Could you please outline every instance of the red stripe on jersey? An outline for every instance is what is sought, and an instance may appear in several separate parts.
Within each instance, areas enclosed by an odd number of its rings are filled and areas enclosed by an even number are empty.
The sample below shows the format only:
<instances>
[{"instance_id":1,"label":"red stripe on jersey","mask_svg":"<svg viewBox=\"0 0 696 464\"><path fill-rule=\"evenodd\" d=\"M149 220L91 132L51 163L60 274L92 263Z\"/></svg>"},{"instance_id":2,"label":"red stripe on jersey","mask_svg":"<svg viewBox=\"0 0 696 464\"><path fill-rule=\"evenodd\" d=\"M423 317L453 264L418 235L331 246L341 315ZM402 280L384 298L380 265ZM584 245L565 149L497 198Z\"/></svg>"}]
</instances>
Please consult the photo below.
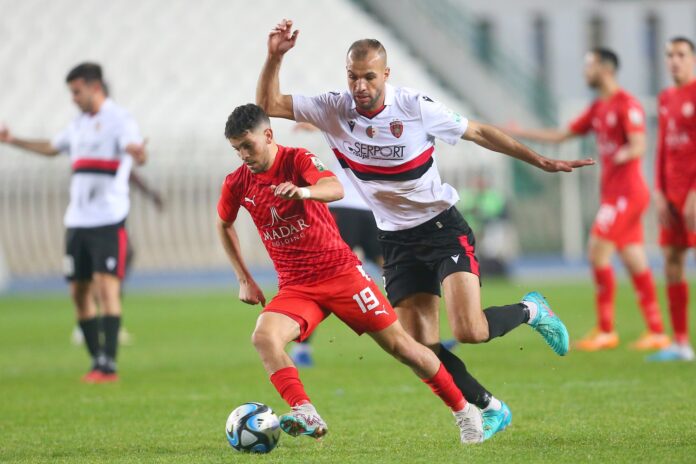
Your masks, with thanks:
<instances>
[{"instance_id":1,"label":"red stripe on jersey","mask_svg":"<svg viewBox=\"0 0 696 464\"><path fill-rule=\"evenodd\" d=\"M118 252L117 277L122 280L125 278L125 271L126 267L128 242L127 232L124 226L118 229Z\"/></svg>"},{"instance_id":2,"label":"red stripe on jersey","mask_svg":"<svg viewBox=\"0 0 696 464\"><path fill-rule=\"evenodd\" d=\"M433 145L415 158L405 163L395 166L378 166L362 164L352 160L335 148L333 150L335 155L339 160L343 160L350 168L351 170L363 173L386 174L399 174L419 167L428 162L432 156L434 150L434 146Z\"/></svg>"},{"instance_id":3,"label":"red stripe on jersey","mask_svg":"<svg viewBox=\"0 0 696 464\"><path fill-rule=\"evenodd\" d=\"M72 167L73 171L79 171L83 170L92 171L101 171L111 173L116 173L120 165L120 161L116 160L90 159L88 158L82 158L84 159L79 159L72 163Z\"/></svg>"},{"instance_id":4,"label":"red stripe on jersey","mask_svg":"<svg viewBox=\"0 0 696 464\"><path fill-rule=\"evenodd\" d=\"M361 115L370 119L374 118L377 115L383 111L386 107L384 104L381 107L375 110L371 111L364 111L357 108L356 109L357 113Z\"/></svg>"},{"instance_id":5,"label":"red stripe on jersey","mask_svg":"<svg viewBox=\"0 0 696 464\"><path fill-rule=\"evenodd\" d=\"M475 252L474 248L470 243L466 235L459 236L459 241L461 245L465 251L470 263L471 272L476 275L480 276L479 268L479 264L475 256Z\"/></svg>"}]
</instances>

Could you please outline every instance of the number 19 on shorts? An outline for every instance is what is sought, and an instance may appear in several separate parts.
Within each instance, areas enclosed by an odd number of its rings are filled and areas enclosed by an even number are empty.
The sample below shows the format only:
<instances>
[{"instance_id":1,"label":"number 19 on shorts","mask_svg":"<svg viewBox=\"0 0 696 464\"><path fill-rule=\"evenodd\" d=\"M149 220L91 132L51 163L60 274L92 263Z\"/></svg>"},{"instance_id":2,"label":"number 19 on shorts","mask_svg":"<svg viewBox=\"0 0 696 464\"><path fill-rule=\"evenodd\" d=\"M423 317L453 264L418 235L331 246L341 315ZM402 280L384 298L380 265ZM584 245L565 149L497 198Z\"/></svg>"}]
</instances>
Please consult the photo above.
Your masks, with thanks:
<instances>
[{"instance_id":1,"label":"number 19 on shorts","mask_svg":"<svg viewBox=\"0 0 696 464\"><path fill-rule=\"evenodd\" d=\"M374 309L380 304L378 299L370 287L367 287L352 296L360 308L363 314Z\"/></svg>"}]
</instances>

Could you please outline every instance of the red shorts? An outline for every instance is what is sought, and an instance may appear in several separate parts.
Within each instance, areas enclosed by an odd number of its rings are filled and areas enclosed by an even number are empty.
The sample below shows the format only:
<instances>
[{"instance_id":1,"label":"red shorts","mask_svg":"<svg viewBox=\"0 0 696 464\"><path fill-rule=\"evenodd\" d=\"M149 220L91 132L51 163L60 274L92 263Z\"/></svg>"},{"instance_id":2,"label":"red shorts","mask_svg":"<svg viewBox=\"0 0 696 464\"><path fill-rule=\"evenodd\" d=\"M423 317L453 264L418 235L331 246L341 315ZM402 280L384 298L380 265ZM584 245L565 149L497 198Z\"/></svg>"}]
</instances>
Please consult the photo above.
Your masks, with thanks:
<instances>
[{"instance_id":1,"label":"red shorts","mask_svg":"<svg viewBox=\"0 0 696 464\"><path fill-rule=\"evenodd\" d=\"M672 222L670 227L660 226L659 244L663 246L672 246L686 248L691 248L696 247L696 232L689 231L686 226L683 213L685 198L682 202L670 202L670 206L672 210Z\"/></svg>"},{"instance_id":2,"label":"red shorts","mask_svg":"<svg viewBox=\"0 0 696 464\"><path fill-rule=\"evenodd\" d=\"M307 285L290 285L282 288L276 296L265 306L264 311L283 314L295 320L300 326L300 335L297 341L303 341L310 336L313 331L329 314L333 313L359 335L364 333L381 331L397 321L396 313L386 298L374 282L364 271L361 266L357 266L332 278L320 282Z\"/></svg>"},{"instance_id":3,"label":"red shorts","mask_svg":"<svg viewBox=\"0 0 696 464\"><path fill-rule=\"evenodd\" d=\"M630 244L643 243L643 228L641 219L649 205L650 198L648 194L639 196L622 196L611 199L602 199L601 203L591 230L592 235L614 243L620 249Z\"/></svg>"}]
</instances>

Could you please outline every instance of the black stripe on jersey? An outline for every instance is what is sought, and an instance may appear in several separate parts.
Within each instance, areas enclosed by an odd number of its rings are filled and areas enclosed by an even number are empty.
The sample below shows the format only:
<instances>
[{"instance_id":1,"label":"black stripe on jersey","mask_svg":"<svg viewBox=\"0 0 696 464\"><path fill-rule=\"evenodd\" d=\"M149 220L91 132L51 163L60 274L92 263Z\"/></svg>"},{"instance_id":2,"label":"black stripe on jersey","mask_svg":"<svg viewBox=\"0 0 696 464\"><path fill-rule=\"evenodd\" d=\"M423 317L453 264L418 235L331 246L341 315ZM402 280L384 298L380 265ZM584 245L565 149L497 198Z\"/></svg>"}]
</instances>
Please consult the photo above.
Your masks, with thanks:
<instances>
[{"instance_id":1,"label":"black stripe on jersey","mask_svg":"<svg viewBox=\"0 0 696 464\"><path fill-rule=\"evenodd\" d=\"M117 172L116 170L112 170L96 168L79 168L74 170L73 169L73 174L82 173L100 174L104 175L115 176Z\"/></svg>"},{"instance_id":2,"label":"black stripe on jersey","mask_svg":"<svg viewBox=\"0 0 696 464\"><path fill-rule=\"evenodd\" d=\"M430 158L427 162L415 168L403 172L391 174L383 173L367 173L358 171L351 169L354 175L359 179L365 181L406 181L415 180L423 176L430 168L433 164L433 158ZM344 160L339 158L338 161L342 168L346 169L350 169L350 167Z\"/></svg>"}]
</instances>

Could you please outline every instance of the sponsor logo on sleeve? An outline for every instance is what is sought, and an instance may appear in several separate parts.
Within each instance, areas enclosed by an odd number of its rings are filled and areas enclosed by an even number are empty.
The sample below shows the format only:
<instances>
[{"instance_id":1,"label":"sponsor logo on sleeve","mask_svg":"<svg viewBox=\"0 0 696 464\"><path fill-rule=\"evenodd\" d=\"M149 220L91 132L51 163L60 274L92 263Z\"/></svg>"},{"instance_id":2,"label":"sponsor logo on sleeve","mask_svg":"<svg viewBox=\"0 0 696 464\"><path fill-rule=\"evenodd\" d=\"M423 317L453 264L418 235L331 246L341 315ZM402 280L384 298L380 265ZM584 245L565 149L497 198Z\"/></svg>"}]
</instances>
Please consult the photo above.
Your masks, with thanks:
<instances>
[{"instance_id":1,"label":"sponsor logo on sleeve","mask_svg":"<svg viewBox=\"0 0 696 464\"><path fill-rule=\"evenodd\" d=\"M312 163L313 163L317 170L321 172L326 170L326 168L322 161L314 155L310 155Z\"/></svg>"},{"instance_id":2,"label":"sponsor logo on sleeve","mask_svg":"<svg viewBox=\"0 0 696 464\"><path fill-rule=\"evenodd\" d=\"M630 122L635 125L639 125L643 123L643 116L641 111L637 108L631 108L628 114Z\"/></svg>"},{"instance_id":3,"label":"sponsor logo on sleeve","mask_svg":"<svg viewBox=\"0 0 696 464\"><path fill-rule=\"evenodd\" d=\"M430 97L423 95L422 98L424 101L431 102L431 103L434 102Z\"/></svg>"},{"instance_id":4,"label":"sponsor logo on sleeve","mask_svg":"<svg viewBox=\"0 0 696 464\"><path fill-rule=\"evenodd\" d=\"M447 108L446 113L453 121L457 123L461 123L462 119L463 119L461 115Z\"/></svg>"}]
</instances>

